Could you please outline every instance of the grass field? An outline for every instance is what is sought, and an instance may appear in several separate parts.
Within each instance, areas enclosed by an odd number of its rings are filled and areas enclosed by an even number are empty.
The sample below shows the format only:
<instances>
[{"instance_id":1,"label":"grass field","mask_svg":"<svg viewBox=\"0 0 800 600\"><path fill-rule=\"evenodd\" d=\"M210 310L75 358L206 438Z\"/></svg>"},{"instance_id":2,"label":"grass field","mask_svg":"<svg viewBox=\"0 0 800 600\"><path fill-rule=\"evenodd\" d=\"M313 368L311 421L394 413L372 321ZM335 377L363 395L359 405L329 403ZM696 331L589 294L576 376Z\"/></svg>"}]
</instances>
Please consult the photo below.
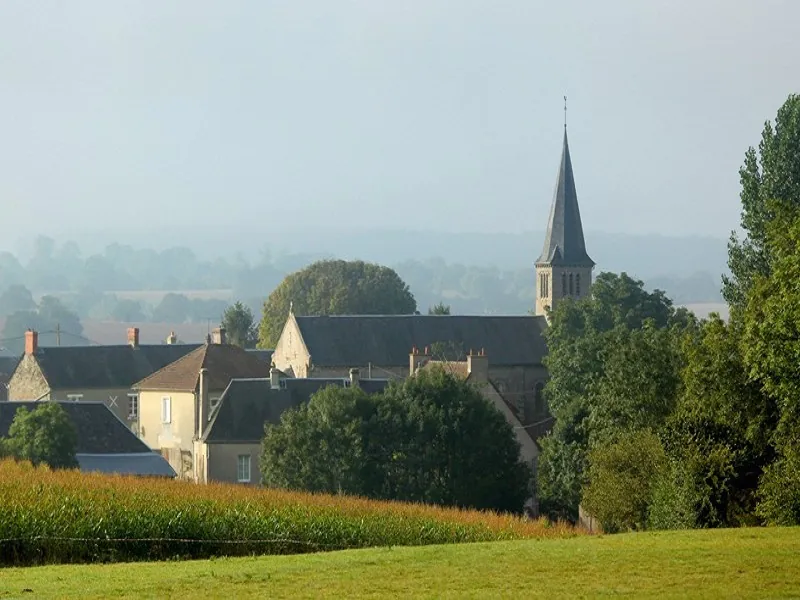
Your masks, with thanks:
<instances>
[{"instance_id":1,"label":"grass field","mask_svg":"<svg viewBox=\"0 0 800 600\"><path fill-rule=\"evenodd\" d=\"M0 598L28 597L45 598L79 597L84 598L300 598L471 597L475 598L584 597L733 598L800 598L800 528L753 529L649 533L417 547L367 549L304 555L175 562L0 569Z\"/></svg>"}]
</instances>

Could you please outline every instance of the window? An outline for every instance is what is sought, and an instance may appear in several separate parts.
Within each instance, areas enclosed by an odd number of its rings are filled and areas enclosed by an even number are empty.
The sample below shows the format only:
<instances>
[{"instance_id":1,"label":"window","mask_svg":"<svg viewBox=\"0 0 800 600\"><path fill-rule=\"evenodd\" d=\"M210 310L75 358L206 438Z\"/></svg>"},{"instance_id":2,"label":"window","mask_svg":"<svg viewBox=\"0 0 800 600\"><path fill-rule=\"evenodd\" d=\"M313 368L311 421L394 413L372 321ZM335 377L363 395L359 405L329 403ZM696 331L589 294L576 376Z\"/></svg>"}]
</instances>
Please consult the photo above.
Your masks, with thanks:
<instances>
[{"instance_id":1,"label":"window","mask_svg":"<svg viewBox=\"0 0 800 600\"><path fill-rule=\"evenodd\" d=\"M569 294L572 295L573 295L573 275L571 272L569 275Z\"/></svg>"},{"instance_id":2,"label":"window","mask_svg":"<svg viewBox=\"0 0 800 600\"><path fill-rule=\"evenodd\" d=\"M544 295L545 297L549 296L549 277L548 273L543 275L544 283Z\"/></svg>"},{"instance_id":3,"label":"window","mask_svg":"<svg viewBox=\"0 0 800 600\"><path fill-rule=\"evenodd\" d=\"M162 397L162 424L171 424L171 397Z\"/></svg>"},{"instance_id":4,"label":"window","mask_svg":"<svg viewBox=\"0 0 800 600\"><path fill-rule=\"evenodd\" d=\"M566 273L562 273L562 296L566 296L567 294L567 275Z\"/></svg>"},{"instance_id":5,"label":"window","mask_svg":"<svg viewBox=\"0 0 800 600\"><path fill-rule=\"evenodd\" d=\"M83 394L67 394L67 400L76 402L82 400L83 396Z\"/></svg>"},{"instance_id":6,"label":"window","mask_svg":"<svg viewBox=\"0 0 800 600\"><path fill-rule=\"evenodd\" d=\"M139 399L138 394L134 393L130 393L128 396L128 419L133 420L138 419L138 409Z\"/></svg>"},{"instance_id":7,"label":"window","mask_svg":"<svg viewBox=\"0 0 800 600\"><path fill-rule=\"evenodd\" d=\"M239 455L237 458L237 482L244 483L249 483L251 479L251 455Z\"/></svg>"},{"instance_id":8,"label":"window","mask_svg":"<svg viewBox=\"0 0 800 600\"><path fill-rule=\"evenodd\" d=\"M576 295L580 296L581 293L580 288L580 274L576 274L575 278L576 286Z\"/></svg>"}]
</instances>

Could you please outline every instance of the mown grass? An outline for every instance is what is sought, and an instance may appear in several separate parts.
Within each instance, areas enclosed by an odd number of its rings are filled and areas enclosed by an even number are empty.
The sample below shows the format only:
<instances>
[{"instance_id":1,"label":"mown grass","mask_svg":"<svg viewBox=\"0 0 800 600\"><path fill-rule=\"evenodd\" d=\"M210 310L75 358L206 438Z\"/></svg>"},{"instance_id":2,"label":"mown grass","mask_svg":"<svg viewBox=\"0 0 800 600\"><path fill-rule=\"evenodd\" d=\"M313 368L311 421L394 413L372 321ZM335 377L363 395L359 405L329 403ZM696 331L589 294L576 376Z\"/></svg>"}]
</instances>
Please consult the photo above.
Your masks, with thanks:
<instances>
[{"instance_id":1,"label":"mown grass","mask_svg":"<svg viewBox=\"0 0 800 600\"><path fill-rule=\"evenodd\" d=\"M566 524L552 524L544 520L531 521L497 513L452 509L416 504L379 502L360 498L319 495L218 484L204 485L165 480L83 474L77 471L54 471L8 460L0 462L0 564L7 565L79 562L103 562L268 554L288 554L362 547L415 545L570 536L581 533Z\"/></svg>"},{"instance_id":2,"label":"mown grass","mask_svg":"<svg viewBox=\"0 0 800 600\"><path fill-rule=\"evenodd\" d=\"M582 597L679 598L800 598L800 529L796 528L751 529L649 533L436 546L368 549L296 556L280 556L159 563L12 568L0 571L0 598L25 597L48 598L274 598L578 598Z\"/></svg>"}]
</instances>

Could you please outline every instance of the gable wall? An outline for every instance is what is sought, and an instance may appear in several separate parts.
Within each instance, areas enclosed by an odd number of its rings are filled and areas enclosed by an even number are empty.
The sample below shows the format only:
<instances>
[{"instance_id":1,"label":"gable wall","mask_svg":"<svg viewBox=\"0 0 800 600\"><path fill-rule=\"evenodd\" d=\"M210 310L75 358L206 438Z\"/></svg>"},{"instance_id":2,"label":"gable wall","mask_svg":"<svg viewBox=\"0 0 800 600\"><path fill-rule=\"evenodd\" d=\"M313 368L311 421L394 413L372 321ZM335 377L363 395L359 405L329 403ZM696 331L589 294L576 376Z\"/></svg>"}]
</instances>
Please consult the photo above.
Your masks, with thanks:
<instances>
[{"instance_id":1,"label":"gable wall","mask_svg":"<svg viewBox=\"0 0 800 600\"><path fill-rule=\"evenodd\" d=\"M302 336L295 320L290 316L287 320L283 330L274 350L272 359L278 369L282 371L287 371L290 367L295 377L308 377L307 369L309 354L302 340Z\"/></svg>"},{"instance_id":2,"label":"gable wall","mask_svg":"<svg viewBox=\"0 0 800 600\"><path fill-rule=\"evenodd\" d=\"M49 386L34 355L25 354L19 364L8 383L8 400L26 400L48 399Z\"/></svg>"}]
</instances>

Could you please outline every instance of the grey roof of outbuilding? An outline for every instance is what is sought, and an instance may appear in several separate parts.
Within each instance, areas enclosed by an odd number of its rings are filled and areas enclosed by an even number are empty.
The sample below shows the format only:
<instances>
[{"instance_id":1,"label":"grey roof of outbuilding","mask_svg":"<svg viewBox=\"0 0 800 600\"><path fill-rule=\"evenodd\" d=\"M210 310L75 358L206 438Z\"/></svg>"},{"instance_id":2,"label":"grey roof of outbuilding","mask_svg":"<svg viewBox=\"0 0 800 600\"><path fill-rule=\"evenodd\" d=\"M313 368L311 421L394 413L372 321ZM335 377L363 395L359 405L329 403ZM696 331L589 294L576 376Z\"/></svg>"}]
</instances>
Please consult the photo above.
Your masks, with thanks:
<instances>
[{"instance_id":1,"label":"grey roof of outbuilding","mask_svg":"<svg viewBox=\"0 0 800 600\"><path fill-rule=\"evenodd\" d=\"M284 411L297 407L308 401L314 393L328 386L345 387L345 379L338 378L314 378L282 379L280 389L272 389L270 378L233 379L223 394L203 435L203 440L208 443L253 443L260 442L264 435L264 427L266 423L278 423ZM389 380L379 379L361 379L358 386L369 394L380 392L389 384Z\"/></svg>"},{"instance_id":2,"label":"grey roof of outbuilding","mask_svg":"<svg viewBox=\"0 0 800 600\"><path fill-rule=\"evenodd\" d=\"M41 370L51 389L91 389L128 388L137 382L198 348L199 344L162 344L160 345L118 345L39 347L35 356Z\"/></svg>"},{"instance_id":3,"label":"grey roof of outbuilding","mask_svg":"<svg viewBox=\"0 0 800 600\"><path fill-rule=\"evenodd\" d=\"M566 130L565 128L562 153L558 176L542 253L536 263L546 263L558 265L591 266L595 264L587 254L581 220Z\"/></svg>"},{"instance_id":4,"label":"grey roof of outbuilding","mask_svg":"<svg viewBox=\"0 0 800 600\"><path fill-rule=\"evenodd\" d=\"M150 452L150 448L140 439L102 402L83 402L62 401L58 402L64 410L75 427L77 435L77 454L120 454ZM45 402L25 401L0 401L0 437L6 437L18 409L24 407L30 411L42 406Z\"/></svg>"},{"instance_id":5,"label":"grey roof of outbuilding","mask_svg":"<svg viewBox=\"0 0 800 600\"><path fill-rule=\"evenodd\" d=\"M539 365L547 352L543 332L547 326L545 318L540 316L391 315L387 316L357 315L353 316L295 316L302 336L311 356L312 364L320 366L355 367L370 364L384 366L408 366L410 352L414 346L420 350L437 343L460 345L462 352L485 350L491 364L497 366L526 365Z\"/></svg>"},{"instance_id":6,"label":"grey roof of outbuilding","mask_svg":"<svg viewBox=\"0 0 800 600\"><path fill-rule=\"evenodd\" d=\"M176 473L163 456L153 451L124 454L76 454L80 470L84 472L99 472L109 474L166 477L176 477Z\"/></svg>"}]
</instances>

